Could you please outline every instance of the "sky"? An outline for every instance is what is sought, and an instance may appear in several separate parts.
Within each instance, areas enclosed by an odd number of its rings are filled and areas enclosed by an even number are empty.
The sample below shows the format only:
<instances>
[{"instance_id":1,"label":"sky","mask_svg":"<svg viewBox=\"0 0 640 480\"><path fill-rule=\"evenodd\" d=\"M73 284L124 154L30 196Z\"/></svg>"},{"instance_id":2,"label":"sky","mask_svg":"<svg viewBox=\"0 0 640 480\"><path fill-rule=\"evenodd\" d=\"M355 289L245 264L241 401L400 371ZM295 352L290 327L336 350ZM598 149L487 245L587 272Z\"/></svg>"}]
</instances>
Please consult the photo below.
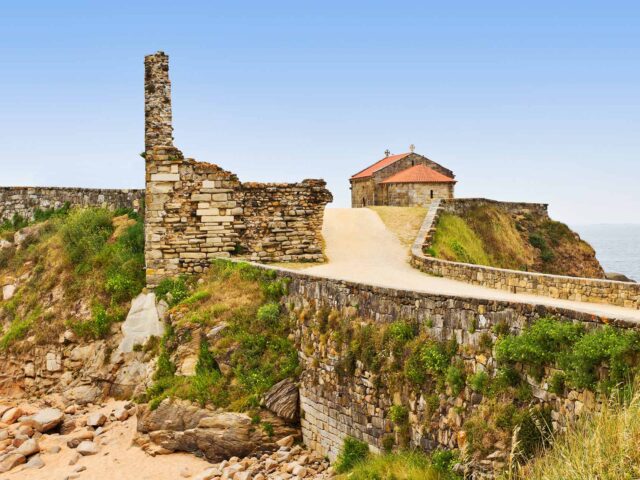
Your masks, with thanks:
<instances>
[{"instance_id":1,"label":"sky","mask_svg":"<svg viewBox=\"0 0 640 480\"><path fill-rule=\"evenodd\" d=\"M414 143L416 151L455 171L458 182L456 196L550 203L551 216L571 224L640 223L640 2L594 1L331 1L63 1L0 0L0 185L37 185L138 188L144 185L143 140L143 56L161 49L170 55L175 144L186 156L213 163L237 173L242 181L296 181L306 178L326 178L336 207L350 206L349 177L383 157L386 149L402 154Z\"/></svg>"}]
</instances>

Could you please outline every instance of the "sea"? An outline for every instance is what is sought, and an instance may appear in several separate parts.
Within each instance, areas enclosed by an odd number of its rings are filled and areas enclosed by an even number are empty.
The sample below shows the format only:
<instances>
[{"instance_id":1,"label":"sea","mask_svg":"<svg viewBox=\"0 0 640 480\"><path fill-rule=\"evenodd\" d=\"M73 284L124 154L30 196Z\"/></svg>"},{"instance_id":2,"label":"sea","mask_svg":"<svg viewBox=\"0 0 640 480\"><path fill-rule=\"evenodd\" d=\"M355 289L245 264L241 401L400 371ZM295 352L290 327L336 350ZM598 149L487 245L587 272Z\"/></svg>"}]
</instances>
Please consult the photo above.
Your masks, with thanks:
<instances>
[{"instance_id":1,"label":"sea","mask_svg":"<svg viewBox=\"0 0 640 480\"><path fill-rule=\"evenodd\" d=\"M594 224L592 225L572 225L573 229L580 234L581 238L589 243L595 249L597 258L607 272L621 273L634 280L640 282L640 224Z\"/></svg>"}]
</instances>

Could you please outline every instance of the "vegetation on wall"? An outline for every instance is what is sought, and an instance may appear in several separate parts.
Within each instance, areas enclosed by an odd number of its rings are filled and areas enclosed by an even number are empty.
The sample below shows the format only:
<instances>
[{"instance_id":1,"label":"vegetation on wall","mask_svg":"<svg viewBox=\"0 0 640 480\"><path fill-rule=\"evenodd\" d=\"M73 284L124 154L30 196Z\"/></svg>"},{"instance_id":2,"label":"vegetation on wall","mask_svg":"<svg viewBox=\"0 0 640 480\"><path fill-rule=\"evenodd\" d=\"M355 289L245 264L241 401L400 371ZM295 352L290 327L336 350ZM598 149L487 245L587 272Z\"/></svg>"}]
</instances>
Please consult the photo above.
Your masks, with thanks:
<instances>
[{"instance_id":1,"label":"vegetation on wall","mask_svg":"<svg viewBox=\"0 0 640 480\"><path fill-rule=\"evenodd\" d=\"M275 272L256 268L247 264L219 260L214 263L207 274L199 282L193 277L164 280L156 289L156 293L167 300L172 307L169 311L171 322L163 339L154 384L146 394L153 408L163 399L169 397L183 398L218 407L224 407L242 411L249 411L258 407L260 398L271 386L285 378L298 376L299 372L297 351L292 340L292 324L288 316L283 314L279 302L287 287L285 280L276 278ZM193 341L197 341L198 360L193 376L181 376L176 373L175 354L179 346ZM207 333L216 328L219 333L210 339Z\"/></svg>"},{"instance_id":2,"label":"vegetation on wall","mask_svg":"<svg viewBox=\"0 0 640 480\"><path fill-rule=\"evenodd\" d=\"M16 292L10 300L0 302L0 322L4 323L4 332L0 340L0 348L7 349L18 345L22 339L34 334L37 343L50 343L66 328L71 328L77 335L87 338L103 338L109 334L113 323L124 319L130 300L144 288L144 247L143 224L141 217L133 211L124 209L113 212L98 208L74 209L65 206L55 210L36 211L34 221L30 222L14 217L13 221L2 224L2 237L13 241L16 231L22 229L21 234L25 238L20 245L2 249L0 256L0 277L16 279Z\"/></svg>"},{"instance_id":3,"label":"vegetation on wall","mask_svg":"<svg viewBox=\"0 0 640 480\"><path fill-rule=\"evenodd\" d=\"M429 253L439 258L460 262L517 270L597 278L604 278L604 272L595 257L595 253L590 245L583 241L566 225L548 218L529 215L517 216L495 205L483 205L468 210L462 216L444 212L439 217L433 241Z\"/></svg>"}]
</instances>

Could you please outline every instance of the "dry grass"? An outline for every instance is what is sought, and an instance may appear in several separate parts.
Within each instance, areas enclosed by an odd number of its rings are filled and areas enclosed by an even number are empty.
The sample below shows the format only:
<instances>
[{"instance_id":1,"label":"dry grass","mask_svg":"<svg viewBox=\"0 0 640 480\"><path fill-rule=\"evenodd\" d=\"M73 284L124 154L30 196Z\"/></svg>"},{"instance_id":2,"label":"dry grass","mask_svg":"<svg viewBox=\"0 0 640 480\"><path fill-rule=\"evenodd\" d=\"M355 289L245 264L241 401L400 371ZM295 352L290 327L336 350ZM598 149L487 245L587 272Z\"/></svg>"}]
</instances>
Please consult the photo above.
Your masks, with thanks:
<instances>
[{"instance_id":1,"label":"dry grass","mask_svg":"<svg viewBox=\"0 0 640 480\"><path fill-rule=\"evenodd\" d=\"M440 217L433 241L432 248L438 258L455 261L483 265L493 265L492 259L485 249L482 240L475 231L471 229L464 219L452 214L443 213Z\"/></svg>"},{"instance_id":2,"label":"dry grass","mask_svg":"<svg viewBox=\"0 0 640 480\"><path fill-rule=\"evenodd\" d=\"M387 228L395 234L403 245L409 249L415 240L426 215L428 207L402 207L380 206L368 207L376 212L380 217Z\"/></svg>"},{"instance_id":3,"label":"dry grass","mask_svg":"<svg viewBox=\"0 0 640 480\"><path fill-rule=\"evenodd\" d=\"M640 400L640 393L636 382L636 390L630 402L626 406L615 400L604 406L601 411L582 418L575 427L556 439L553 447L544 454L512 472L503 476L503 480L519 479L536 480L612 480L635 479L640 477Z\"/></svg>"}]
</instances>

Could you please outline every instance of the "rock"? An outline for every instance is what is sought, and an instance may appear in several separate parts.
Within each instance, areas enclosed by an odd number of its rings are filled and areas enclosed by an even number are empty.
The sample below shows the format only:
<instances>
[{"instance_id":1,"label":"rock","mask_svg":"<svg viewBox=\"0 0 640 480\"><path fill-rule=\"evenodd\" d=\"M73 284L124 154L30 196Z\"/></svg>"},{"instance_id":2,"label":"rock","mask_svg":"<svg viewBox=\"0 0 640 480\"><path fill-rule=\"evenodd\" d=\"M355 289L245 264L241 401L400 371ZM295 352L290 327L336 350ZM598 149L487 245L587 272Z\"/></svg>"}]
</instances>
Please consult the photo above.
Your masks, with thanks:
<instances>
[{"instance_id":1,"label":"rock","mask_svg":"<svg viewBox=\"0 0 640 480\"><path fill-rule=\"evenodd\" d=\"M129 415L128 411L124 408L121 407L116 409L113 412L113 417L118 421L125 421L128 419Z\"/></svg>"},{"instance_id":2,"label":"rock","mask_svg":"<svg viewBox=\"0 0 640 480\"><path fill-rule=\"evenodd\" d=\"M285 379L275 385L264 395L263 402L265 407L281 418L290 422L296 422L299 418L299 395L298 388L291 379Z\"/></svg>"},{"instance_id":3,"label":"rock","mask_svg":"<svg viewBox=\"0 0 640 480\"><path fill-rule=\"evenodd\" d=\"M88 456L98 454L99 450L98 446L93 442L88 440L85 440L80 443L76 449L79 454L83 456Z\"/></svg>"},{"instance_id":4,"label":"rock","mask_svg":"<svg viewBox=\"0 0 640 480\"><path fill-rule=\"evenodd\" d=\"M45 224L43 223L39 223L31 226L26 227L19 230L14 234L14 244L18 247L20 247L27 242L37 238L41 230Z\"/></svg>"},{"instance_id":5,"label":"rock","mask_svg":"<svg viewBox=\"0 0 640 480\"><path fill-rule=\"evenodd\" d=\"M95 428L103 426L106 422L107 421L107 417L102 413L98 412L95 412L90 414L87 418L87 426L90 426Z\"/></svg>"},{"instance_id":6,"label":"rock","mask_svg":"<svg viewBox=\"0 0 640 480\"><path fill-rule=\"evenodd\" d=\"M626 282L630 282L637 283L632 279L623 274L612 272L605 272L605 276L607 280Z\"/></svg>"},{"instance_id":7,"label":"rock","mask_svg":"<svg viewBox=\"0 0 640 480\"><path fill-rule=\"evenodd\" d=\"M222 472L217 468L210 468L206 470L193 477L193 480L211 480L222 475Z\"/></svg>"},{"instance_id":8,"label":"rock","mask_svg":"<svg viewBox=\"0 0 640 480\"><path fill-rule=\"evenodd\" d=\"M16 289L16 285L14 284L7 284L2 287L2 299L5 301L10 300L14 296Z\"/></svg>"},{"instance_id":9,"label":"rock","mask_svg":"<svg viewBox=\"0 0 640 480\"><path fill-rule=\"evenodd\" d=\"M14 452L23 455L27 457L36 453L40 452L40 448L36 439L28 439L21 444Z\"/></svg>"},{"instance_id":10,"label":"rock","mask_svg":"<svg viewBox=\"0 0 640 480\"><path fill-rule=\"evenodd\" d=\"M66 399L79 405L86 405L90 403L96 403L103 395L102 391L97 385L80 385L69 389L64 392Z\"/></svg>"},{"instance_id":11,"label":"rock","mask_svg":"<svg viewBox=\"0 0 640 480\"><path fill-rule=\"evenodd\" d=\"M124 336L117 350L124 353L132 352L135 344L143 344L152 336L162 336L164 332L164 328L161 319L164 312L156 306L156 300L155 293L140 293L133 301L129 312L126 319L121 328Z\"/></svg>"},{"instance_id":12,"label":"rock","mask_svg":"<svg viewBox=\"0 0 640 480\"><path fill-rule=\"evenodd\" d=\"M81 455L79 453L75 452L74 453L69 461L69 465L72 466L76 464L79 460L81 457Z\"/></svg>"},{"instance_id":13,"label":"rock","mask_svg":"<svg viewBox=\"0 0 640 480\"><path fill-rule=\"evenodd\" d=\"M13 247L13 243L8 241L4 239L0 239L0 250L8 249Z\"/></svg>"},{"instance_id":14,"label":"rock","mask_svg":"<svg viewBox=\"0 0 640 480\"><path fill-rule=\"evenodd\" d=\"M73 435L67 442L67 446L72 449L76 448L84 441L89 440L89 441L93 440L95 436L93 432L86 430Z\"/></svg>"},{"instance_id":15,"label":"rock","mask_svg":"<svg viewBox=\"0 0 640 480\"><path fill-rule=\"evenodd\" d=\"M64 413L58 409L54 408L47 408L40 411L39 412L23 421L23 424L32 426L37 432L44 433L50 431L62 423L64 417Z\"/></svg>"},{"instance_id":16,"label":"rock","mask_svg":"<svg viewBox=\"0 0 640 480\"><path fill-rule=\"evenodd\" d=\"M60 452L61 451L61 447L58 445L53 445L47 449L47 453L52 454L56 454Z\"/></svg>"},{"instance_id":17,"label":"rock","mask_svg":"<svg viewBox=\"0 0 640 480\"><path fill-rule=\"evenodd\" d=\"M6 411L3 415L0 421L5 424L10 425L14 423L23 415L23 411L18 407L13 407Z\"/></svg>"},{"instance_id":18,"label":"rock","mask_svg":"<svg viewBox=\"0 0 640 480\"><path fill-rule=\"evenodd\" d=\"M45 358L47 371L52 372L56 372L62 370L62 363L61 354L53 352L48 352Z\"/></svg>"},{"instance_id":19,"label":"rock","mask_svg":"<svg viewBox=\"0 0 640 480\"><path fill-rule=\"evenodd\" d=\"M28 461L25 468L38 469L42 469L45 465L44 461L41 459L40 455L33 455Z\"/></svg>"},{"instance_id":20,"label":"rock","mask_svg":"<svg viewBox=\"0 0 640 480\"><path fill-rule=\"evenodd\" d=\"M0 458L0 473L5 473L22 464L26 463L26 457L20 454L14 453L10 453Z\"/></svg>"},{"instance_id":21,"label":"rock","mask_svg":"<svg viewBox=\"0 0 640 480\"><path fill-rule=\"evenodd\" d=\"M293 435L289 435L289 436L284 437L277 441L276 444L281 447L285 447L289 448L293 446L295 440Z\"/></svg>"}]
</instances>

